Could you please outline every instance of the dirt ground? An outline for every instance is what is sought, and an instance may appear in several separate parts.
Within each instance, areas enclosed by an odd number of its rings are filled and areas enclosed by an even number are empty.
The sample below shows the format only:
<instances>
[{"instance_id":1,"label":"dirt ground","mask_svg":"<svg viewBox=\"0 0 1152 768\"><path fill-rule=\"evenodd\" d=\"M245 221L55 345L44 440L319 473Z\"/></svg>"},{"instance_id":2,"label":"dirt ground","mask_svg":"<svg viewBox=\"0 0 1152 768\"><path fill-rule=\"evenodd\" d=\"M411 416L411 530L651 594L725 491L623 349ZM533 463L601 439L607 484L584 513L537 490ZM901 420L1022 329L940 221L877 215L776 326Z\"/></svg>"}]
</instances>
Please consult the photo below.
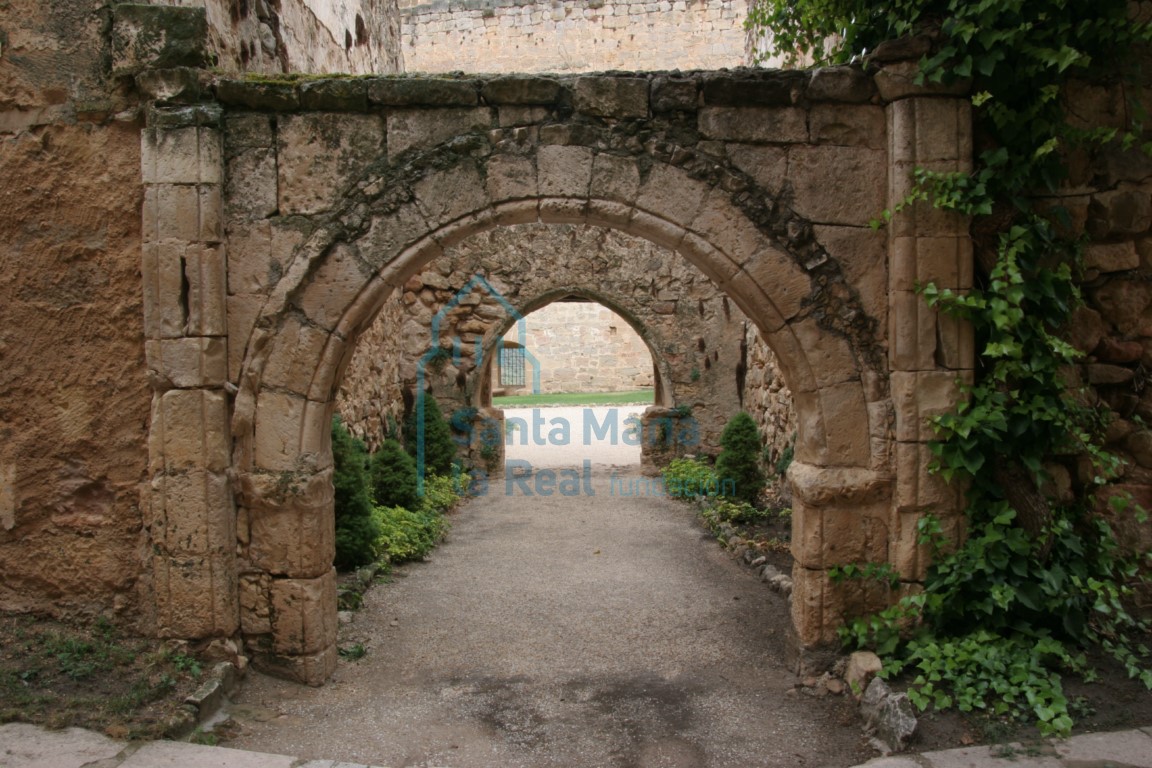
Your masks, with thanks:
<instances>
[{"instance_id":1,"label":"dirt ground","mask_svg":"<svg viewBox=\"0 0 1152 768\"><path fill-rule=\"evenodd\" d=\"M494 486L455 515L450 539L426 562L400 568L392 583L371 590L341 639L345 647L361 643L369 650L361 660L342 660L332 683L314 690L253 674L230 712L235 722L227 746L391 766L750 766L851 766L876 755L864 744L851 706L844 697L813 698L800 689L784 661L788 605L714 543L696 523L691 506L660 497L619 495L634 473L597 464L591 482L594 495L524 494L522 486Z\"/></svg>"}]
</instances>

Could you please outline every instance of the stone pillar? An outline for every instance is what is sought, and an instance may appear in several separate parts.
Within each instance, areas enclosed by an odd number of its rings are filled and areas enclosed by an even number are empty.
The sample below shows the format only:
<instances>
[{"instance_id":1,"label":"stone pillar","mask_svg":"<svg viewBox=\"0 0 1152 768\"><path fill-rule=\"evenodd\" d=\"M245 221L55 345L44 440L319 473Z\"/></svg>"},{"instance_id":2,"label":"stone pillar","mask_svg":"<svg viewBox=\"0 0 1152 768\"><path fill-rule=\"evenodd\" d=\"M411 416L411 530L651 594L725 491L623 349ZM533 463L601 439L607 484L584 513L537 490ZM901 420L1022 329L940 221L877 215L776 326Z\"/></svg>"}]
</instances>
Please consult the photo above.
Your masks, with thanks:
<instances>
[{"instance_id":1,"label":"stone pillar","mask_svg":"<svg viewBox=\"0 0 1152 768\"><path fill-rule=\"evenodd\" d=\"M143 225L142 270L146 356L153 393L149 446L149 484L145 493L146 519L150 529L157 632L160 636L190 639L234 634L238 628L235 515L228 471L232 459L227 390L226 272L221 221L222 153L218 112L202 106L155 112L142 136Z\"/></svg>"},{"instance_id":2,"label":"stone pillar","mask_svg":"<svg viewBox=\"0 0 1152 768\"><path fill-rule=\"evenodd\" d=\"M889 358L892 398L895 411L895 491L890 520L890 563L897 569L902 581L913 584L923 580L929 561L929 548L918 544L917 522L928 512L940 518L948 533L958 536L962 520L963 491L927 471L931 458L929 443L936 438L930 419L955 408L961 383L973 381L974 355L973 329L968 323L932 310L916 289L927 283L962 293L971 289L973 278L973 250L967 217L919 202L894 215L889 230ZM890 157L889 206L895 209L913 188L912 172L918 167L941 172L966 172L972 169L971 104L965 96L929 93L900 81L887 108L888 136ZM882 92L898 80L878 78Z\"/></svg>"}]
</instances>

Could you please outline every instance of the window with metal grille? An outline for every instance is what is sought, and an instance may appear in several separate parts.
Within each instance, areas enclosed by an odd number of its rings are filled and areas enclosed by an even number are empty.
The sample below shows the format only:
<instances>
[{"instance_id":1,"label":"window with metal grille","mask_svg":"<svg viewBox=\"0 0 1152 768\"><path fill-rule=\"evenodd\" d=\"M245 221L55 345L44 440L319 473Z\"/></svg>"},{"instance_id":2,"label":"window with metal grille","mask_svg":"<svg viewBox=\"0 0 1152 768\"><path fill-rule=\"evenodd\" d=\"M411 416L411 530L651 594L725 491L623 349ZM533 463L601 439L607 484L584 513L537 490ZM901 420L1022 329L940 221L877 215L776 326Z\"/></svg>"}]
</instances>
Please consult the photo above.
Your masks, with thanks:
<instances>
[{"instance_id":1,"label":"window with metal grille","mask_svg":"<svg viewBox=\"0 0 1152 768\"><path fill-rule=\"evenodd\" d=\"M525 361L524 348L519 346L505 346L500 349L499 364L501 386L525 386Z\"/></svg>"}]
</instances>

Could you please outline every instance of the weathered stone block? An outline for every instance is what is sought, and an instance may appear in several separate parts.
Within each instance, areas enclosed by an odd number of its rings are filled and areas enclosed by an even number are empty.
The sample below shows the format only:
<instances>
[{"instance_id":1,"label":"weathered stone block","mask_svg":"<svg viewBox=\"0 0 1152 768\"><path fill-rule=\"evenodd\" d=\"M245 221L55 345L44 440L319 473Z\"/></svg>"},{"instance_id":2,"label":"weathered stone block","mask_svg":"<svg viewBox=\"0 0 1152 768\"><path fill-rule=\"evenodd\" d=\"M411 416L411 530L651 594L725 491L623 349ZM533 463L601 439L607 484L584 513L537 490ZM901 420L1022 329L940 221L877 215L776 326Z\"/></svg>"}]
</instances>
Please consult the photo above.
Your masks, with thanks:
<instances>
[{"instance_id":1,"label":"weathered stone block","mask_svg":"<svg viewBox=\"0 0 1152 768\"><path fill-rule=\"evenodd\" d=\"M185 252L185 279L187 287L187 318L185 334L195 336L223 336L227 334L226 315L226 291L227 281L226 262L223 245L191 245Z\"/></svg>"},{"instance_id":2,"label":"weathered stone block","mask_svg":"<svg viewBox=\"0 0 1152 768\"><path fill-rule=\"evenodd\" d=\"M818 387L823 388L854 380L858 382L860 365L846 339L822 328L816 319L809 318L791 324L792 330L806 354L807 363L813 373Z\"/></svg>"},{"instance_id":3,"label":"weathered stone block","mask_svg":"<svg viewBox=\"0 0 1152 768\"><path fill-rule=\"evenodd\" d=\"M728 144L726 147L727 155L734 166L751 177L764 191L773 196L778 195L787 177L788 156L786 148L775 146L764 146L737 144Z\"/></svg>"},{"instance_id":4,"label":"weathered stone block","mask_svg":"<svg viewBox=\"0 0 1152 768\"><path fill-rule=\"evenodd\" d=\"M897 442L895 451L896 463L895 505L898 509L909 512L916 511L932 512L942 516L958 513L963 500L963 489L961 485L948 483L939 474L928 471L935 457L927 443Z\"/></svg>"},{"instance_id":5,"label":"weathered stone block","mask_svg":"<svg viewBox=\"0 0 1152 768\"><path fill-rule=\"evenodd\" d=\"M838 264L848 281L857 291L861 305L868 316L876 319L880 328L887 328L888 298L888 282L887 233L869 228L829 226L822 225L813 228L816 240Z\"/></svg>"},{"instance_id":6,"label":"weathered stone block","mask_svg":"<svg viewBox=\"0 0 1152 768\"><path fill-rule=\"evenodd\" d=\"M226 156L230 157L239 150L247 148L275 148L276 142L271 116L264 113L230 113L225 120L223 133Z\"/></svg>"},{"instance_id":7,"label":"weathered stone block","mask_svg":"<svg viewBox=\"0 0 1152 768\"><path fill-rule=\"evenodd\" d=\"M356 246L342 243L334 246L300 294L297 305L312 322L329 331L334 330L355 298L365 286L372 274L359 258L359 252Z\"/></svg>"},{"instance_id":8,"label":"weathered stone block","mask_svg":"<svg viewBox=\"0 0 1152 768\"><path fill-rule=\"evenodd\" d=\"M407 248L429 232L429 226L415 203L408 203L388 213L374 216L368 232L359 242L360 256L373 269L379 270L386 264L390 264Z\"/></svg>"},{"instance_id":9,"label":"weathered stone block","mask_svg":"<svg viewBox=\"0 0 1152 768\"><path fill-rule=\"evenodd\" d=\"M968 101L957 99L911 98L902 100L888 106L890 150L894 161L905 161L914 160L920 163L961 160L970 164L971 154L971 106Z\"/></svg>"},{"instance_id":10,"label":"weathered stone block","mask_svg":"<svg viewBox=\"0 0 1152 768\"><path fill-rule=\"evenodd\" d=\"M492 127L492 110L485 107L476 109L409 109L388 114L388 159L392 160L402 153L414 149L423 150L446 142L450 138L487 130Z\"/></svg>"},{"instance_id":11,"label":"weathered stone block","mask_svg":"<svg viewBox=\"0 0 1152 768\"><path fill-rule=\"evenodd\" d=\"M807 84L807 74L801 71L771 70L751 77L746 74L715 73L704 76L701 87L703 105L721 107L779 106L793 105L800 98Z\"/></svg>"},{"instance_id":12,"label":"weathered stone block","mask_svg":"<svg viewBox=\"0 0 1152 768\"><path fill-rule=\"evenodd\" d=\"M193 470L183 473L158 475L151 481L151 541L170 556L206 555L227 556L234 550L236 541L235 518L230 481L225 473Z\"/></svg>"},{"instance_id":13,"label":"weathered stone block","mask_svg":"<svg viewBox=\"0 0 1152 768\"><path fill-rule=\"evenodd\" d=\"M199 239L200 231L199 204L199 193L196 185L158 184L154 186L156 197L156 223L157 239L161 241L167 240L187 242L193 242Z\"/></svg>"},{"instance_id":14,"label":"weathered stone block","mask_svg":"<svg viewBox=\"0 0 1152 768\"><path fill-rule=\"evenodd\" d=\"M813 107L809 114L809 126L811 141L821 144L862 147L881 150L887 149L887 120L884 108L877 106L852 106L819 104Z\"/></svg>"},{"instance_id":15,"label":"weathered stone block","mask_svg":"<svg viewBox=\"0 0 1152 768\"><path fill-rule=\"evenodd\" d=\"M1136 250L1135 243L1130 240L1118 243L1092 243L1087 246L1084 257L1084 268L1097 270L1103 273L1123 271L1135 269L1140 266L1140 258Z\"/></svg>"},{"instance_id":16,"label":"weathered stone block","mask_svg":"<svg viewBox=\"0 0 1152 768\"><path fill-rule=\"evenodd\" d=\"M1114 325L1121 335L1128 335L1142 330L1144 313L1152 303L1152 285L1142 280L1118 278L1109 279L1104 285L1092 292L1091 296L1101 315L1106 321Z\"/></svg>"},{"instance_id":17,"label":"weathered stone block","mask_svg":"<svg viewBox=\"0 0 1152 768\"><path fill-rule=\"evenodd\" d=\"M528 75L510 75L495 78L484 83L480 93L481 97L485 103L495 105L553 105L559 102L565 90L563 85L557 80L552 78Z\"/></svg>"},{"instance_id":18,"label":"weathered stone block","mask_svg":"<svg viewBox=\"0 0 1152 768\"><path fill-rule=\"evenodd\" d=\"M250 338L264 297L259 295L240 294L227 297L227 316L229 331L227 339L228 353L228 380L234 383L238 382Z\"/></svg>"},{"instance_id":19,"label":"weathered stone block","mask_svg":"<svg viewBox=\"0 0 1152 768\"><path fill-rule=\"evenodd\" d=\"M179 388L222 387L227 377L227 360L225 339L218 337L188 337L146 341L145 348L150 380L155 389Z\"/></svg>"},{"instance_id":20,"label":"weathered stone block","mask_svg":"<svg viewBox=\"0 0 1152 768\"><path fill-rule=\"evenodd\" d=\"M855 147L823 146L792 147L789 153L789 175L795 194L793 208L799 214L817 223L866 226L884 210L887 204L887 155L884 151Z\"/></svg>"},{"instance_id":21,"label":"weathered stone block","mask_svg":"<svg viewBox=\"0 0 1152 768\"><path fill-rule=\"evenodd\" d=\"M431 228L435 229L454 220L487 208L490 203L485 183L476 164L469 159L462 159L457 165L434 174L427 175L413 186L418 207Z\"/></svg>"},{"instance_id":22,"label":"weathered stone block","mask_svg":"<svg viewBox=\"0 0 1152 768\"><path fill-rule=\"evenodd\" d=\"M500 155L492 155L487 162L487 187L490 198L494 201L502 201L514 199L531 198L537 196L537 186L536 167L530 158L519 155Z\"/></svg>"},{"instance_id":23,"label":"weathered stone block","mask_svg":"<svg viewBox=\"0 0 1152 768\"><path fill-rule=\"evenodd\" d=\"M928 96L963 96L970 90L971 84L969 80L958 80L952 84L917 83L921 71L918 59L913 61L899 61L887 64L873 77L881 99L886 102L893 102L911 97Z\"/></svg>"},{"instance_id":24,"label":"weathered stone block","mask_svg":"<svg viewBox=\"0 0 1152 768\"><path fill-rule=\"evenodd\" d=\"M264 110L278 112L291 112L300 109L300 100L298 86L291 82L254 82L239 80L219 80L216 85L216 97L223 104L230 106L238 106L256 110Z\"/></svg>"},{"instance_id":25,"label":"weathered stone block","mask_svg":"<svg viewBox=\"0 0 1152 768\"><path fill-rule=\"evenodd\" d=\"M760 108L704 107L699 111L698 128L706 138L727 141L786 144L791 143L805 143L809 140L807 114L805 110L795 107L764 107Z\"/></svg>"},{"instance_id":26,"label":"weathered stone block","mask_svg":"<svg viewBox=\"0 0 1152 768\"><path fill-rule=\"evenodd\" d=\"M226 213L229 220L246 219L262 219L272 217L278 211L278 178L276 152L273 148L262 147L236 151L227 161L227 180L225 188Z\"/></svg>"},{"instance_id":27,"label":"weathered stone block","mask_svg":"<svg viewBox=\"0 0 1152 768\"><path fill-rule=\"evenodd\" d=\"M971 237L902 237L893 238L891 268L891 290L896 291L914 291L931 282L940 288L965 291L972 287L974 260Z\"/></svg>"},{"instance_id":28,"label":"weathered stone block","mask_svg":"<svg viewBox=\"0 0 1152 768\"><path fill-rule=\"evenodd\" d=\"M635 204L638 208L685 227L695 219L710 191L710 187L705 183L695 180L685 172L677 168L661 164L653 166L644 180Z\"/></svg>"},{"instance_id":29,"label":"weathered stone block","mask_svg":"<svg viewBox=\"0 0 1152 768\"><path fill-rule=\"evenodd\" d=\"M908 372L893 371L891 375L892 397L896 414L896 439L901 442L928 442L937 438L931 423L933 417L953 411L960 398L960 381L971 383L971 372L929 371Z\"/></svg>"},{"instance_id":30,"label":"weathered stone block","mask_svg":"<svg viewBox=\"0 0 1152 768\"><path fill-rule=\"evenodd\" d=\"M770 300L782 319L786 321L798 315L803 306L803 302L812 292L810 276L799 268L786 254L771 246L765 246L756 252L743 267L742 272L748 275Z\"/></svg>"},{"instance_id":31,"label":"weathered stone block","mask_svg":"<svg viewBox=\"0 0 1152 768\"><path fill-rule=\"evenodd\" d=\"M550 196L588 198L593 162L593 153L591 149L574 146L541 146L537 152L537 162L540 194Z\"/></svg>"},{"instance_id":32,"label":"weathered stone block","mask_svg":"<svg viewBox=\"0 0 1152 768\"><path fill-rule=\"evenodd\" d=\"M175 67L201 68L209 65L211 60L208 48L208 32L206 11L202 8L162 6L123 3L113 6L112 23L112 68L115 75L130 75L149 69L167 69Z\"/></svg>"},{"instance_id":33,"label":"weathered stone block","mask_svg":"<svg viewBox=\"0 0 1152 768\"><path fill-rule=\"evenodd\" d=\"M590 197L630 204L636 200L640 185L640 173L636 159L599 152L594 158L590 190Z\"/></svg>"},{"instance_id":34,"label":"weathered stone block","mask_svg":"<svg viewBox=\"0 0 1152 768\"><path fill-rule=\"evenodd\" d=\"M1088 231L1096 238L1140 234L1148 230L1152 223L1152 201L1147 190L1141 189L1122 189L1093 195L1089 208Z\"/></svg>"},{"instance_id":35,"label":"weathered stone block","mask_svg":"<svg viewBox=\"0 0 1152 768\"><path fill-rule=\"evenodd\" d=\"M368 107L368 82L362 79L335 78L304 82L299 89L301 109L335 112L364 112Z\"/></svg>"},{"instance_id":36,"label":"weathered stone block","mask_svg":"<svg viewBox=\"0 0 1152 768\"><path fill-rule=\"evenodd\" d=\"M813 70L804 96L809 100L816 102L826 101L852 103L868 103L875 93L872 79L857 66L841 66L839 67L824 67Z\"/></svg>"},{"instance_id":37,"label":"weathered stone block","mask_svg":"<svg viewBox=\"0 0 1152 768\"><path fill-rule=\"evenodd\" d=\"M223 473L230 465L230 452L231 446L227 397L223 391L198 389L180 390L168 390L153 397L152 424L149 433L150 470L154 472L176 472L199 469Z\"/></svg>"},{"instance_id":38,"label":"weathered stone block","mask_svg":"<svg viewBox=\"0 0 1152 768\"><path fill-rule=\"evenodd\" d=\"M651 104L653 112L694 111L698 108L699 100L699 87L695 79L685 79L663 76L659 76L653 79L651 87Z\"/></svg>"},{"instance_id":39,"label":"weathered stone block","mask_svg":"<svg viewBox=\"0 0 1152 768\"><path fill-rule=\"evenodd\" d=\"M576 78L573 89L573 104L577 112L602 117L611 117L620 119L643 118L648 116L648 80L644 78L626 77L595 76Z\"/></svg>"},{"instance_id":40,"label":"weathered stone block","mask_svg":"<svg viewBox=\"0 0 1152 768\"><path fill-rule=\"evenodd\" d=\"M152 558L152 569L156 598L157 634L163 637L190 639L234 634L239 624L235 561L234 555L179 556L172 557L157 555Z\"/></svg>"},{"instance_id":41,"label":"weathered stone block","mask_svg":"<svg viewBox=\"0 0 1152 768\"><path fill-rule=\"evenodd\" d=\"M329 332L317 326L303 323L294 317L288 317L277 332L277 343L264 367L263 384L278 389L282 389L302 395L306 395L316 372L312 366L319 360L330 337Z\"/></svg>"},{"instance_id":42,"label":"weathered stone block","mask_svg":"<svg viewBox=\"0 0 1152 768\"><path fill-rule=\"evenodd\" d=\"M145 243L142 247L142 261L141 270L143 289L144 329L147 338L170 338L184 336L187 312L184 288L185 253L188 248L182 241L157 243Z\"/></svg>"},{"instance_id":43,"label":"weathered stone block","mask_svg":"<svg viewBox=\"0 0 1152 768\"><path fill-rule=\"evenodd\" d=\"M251 538L249 548L249 556L253 564L274 575L303 579L321 577L330 571L335 556L333 503L331 470L303 478L293 478L290 482L303 490L281 497L274 493L266 493L249 504Z\"/></svg>"},{"instance_id":44,"label":"weathered stone block","mask_svg":"<svg viewBox=\"0 0 1152 768\"><path fill-rule=\"evenodd\" d=\"M260 394L255 417L254 460L258 469L277 471L301 471L305 469L321 467L330 462L330 432L331 404L317 403L291 394L264 390Z\"/></svg>"},{"instance_id":45,"label":"weathered stone block","mask_svg":"<svg viewBox=\"0 0 1152 768\"><path fill-rule=\"evenodd\" d=\"M418 78L402 78L380 78L369 81L367 95L369 103L387 106L436 106L440 107L463 106L476 106L479 102L479 81L470 79L455 79L422 77Z\"/></svg>"},{"instance_id":46,"label":"weathered stone block","mask_svg":"<svg viewBox=\"0 0 1152 768\"><path fill-rule=\"evenodd\" d=\"M218 243L222 239L223 231L223 215L221 185L217 184L207 184L198 186L198 208L199 212L198 235L198 240L207 243Z\"/></svg>"},{"instance_id":47,"label":"weathered stone block","mask_svg":"<svg viewBox=\"0 0 1152 768\"><path fill-rule=\"evenodd\" d=\"M714 188L709 193L688 228L706 239L735 264L746 265L767 243L767 237L732 203L730 194L721 188Z\"/></svg>"},{"instance_id":48,"label":"weathered stone block","mask_svg":"<svg viewBox=\"0 0 1152 768\"><path fill-rule=\"evenodd\" d=\"M178 67L169 69L143 71L136 75L135 80L137 88L146 99L160 102L193 103L199 100L201 93L200 70L187 67Z\"/></svg>"},{"instance_id":49,"label":"weathered stone block","mask_svg":"<svg viewBox=\"0 0 1152 768\"><path fill-rule=\"evenodd\" d=\"M278 138L278 207L281 215L312 214L327 210L338 202L339 196L364 169L378 158L384 149L384 132L381 120L378 116L329 113L307 113L285 117L280 120Z\"/></svg>"},{"instance_id":50,"label":"weathered stone block","mask_svg":"<svg viewBox=\"0 0 1152 768\"><path fill-rule=\"evenodd\" d=\"M295 656L300 656L319 653L335 645L337 624L336 609L336 578L334 569L329 568L325 574L317 578L305 579L272 579L271 589L273 647L276 653Z\"/></svg>"},{"instance_id":51,"label":"weathered stone block","mask_svg":"<svg viewBox=\"0 0 1152 768\"><path fill-rule=\"evenodd\" d=\"M264 653L257 653L253 660L254 667L268 674L281 678L312 686L321 686L336 670L338 658L337 649L334 645L316 654L300 655L276 655Z\"/></svg>"},{"instance_id":52,"label":"weathered stone block","mask_svg":"<svg viewBox=\"0 0 1152 768\"><path fill-rule=\"evenodd\" d=\"M932 370L936 368L937 332L939 312L929 307L923 297L913 291L893 291L889 297L889 359L892 370L912 371L917 370Z\"/></svg>"}]
</instances>

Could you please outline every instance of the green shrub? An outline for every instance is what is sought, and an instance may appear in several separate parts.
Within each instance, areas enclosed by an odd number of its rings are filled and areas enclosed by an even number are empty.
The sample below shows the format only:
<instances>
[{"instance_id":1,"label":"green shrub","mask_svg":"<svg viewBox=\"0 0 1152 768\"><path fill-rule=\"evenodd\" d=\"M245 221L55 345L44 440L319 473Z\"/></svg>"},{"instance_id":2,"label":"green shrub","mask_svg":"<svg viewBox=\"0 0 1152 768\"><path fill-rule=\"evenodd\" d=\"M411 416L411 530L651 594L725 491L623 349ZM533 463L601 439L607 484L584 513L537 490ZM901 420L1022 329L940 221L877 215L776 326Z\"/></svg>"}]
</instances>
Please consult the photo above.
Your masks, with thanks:
<instances>
[{"instance_id":1,"label":"green shrub","mask_svg":"<svg viewBox=\"0 0 1152 768\"><path fill-rule=\"evenodd\" d=\"M433 474L428 474L425 479L423 493L420 503L420 510L426 513L442 514L454 508L461 498L461 494L457 490L457 483L452 477Z\"/></svg>"},{"instance_id":2,"label":"green shrub","mask_svg":"<svg viewBox=\"0 0 1152 768\"><path fill-rule=\"evenodd\" d=\"M413 459L396 440L386 439L371 457L369 465L369 471L374 499L377 506L416 509L421 502L417 492L417 481L416 466Z\"/></svg>"},{"instance_id":3,"label":"green shrub","mask_svg":"<svg viewBox=\"0 0 1152 768\"><path fill-rule=\"evenodd\" d=\"M720 493L754 505L765 485L765 478L759 463L761 444L758 428L750 415L742 411L731 418L725 428L720 439L722 450L717 459L716 472L722 481L732 481L731 484L724 482Z\"/></svg>"},{"instance_id":4,"label":"green shrub","mask_svg":"<svg viewBox=\"0 0 1152 768\"><path fill-rule=\"evenodd\" d=\"M375 548L380 532L374 517L367 468L367 450L361 441L354 439L337 415L332 421L332 451L334 466L333 480L336 536L335 534L336 554L334 563L338 570L349 570L373 562L377 555Z\"/></svg>"},{"instance_id":5,"label":"green shrub","mask_svg":"<svg viewBox=\"0 0 1152 768\"><path fill-rule=\"evenodd\" d=\"M691 458L678 458L671 461L663 472L665 492L670 496L683 499L691 499L701 496L715 495L719 489L719 482L715 471L703 460Z\"/></svg>"},{"instance_id":6,"label":"green shrub","mask_svg":"<svg viewBox=\"0 0 1152 768\"><path fill-rule=\"evenodd\" d=\"M387 556L390 562L398 563L421 558L431 551L447 532L448 524L442 514L408 510L402 507L377 507L374 511L374 517L378 523L380 532L376 544L378 551Z\"/></svg>"},{"instance_id":7,"label":"green shrub","mask_svg":"<svg viewBox=\"0 0 1152 768\"><path fill-rule=\"evenodd\" d=\"M440 475L450 475L457 453L455 443L452 438L450 427L438 403L432 395L424 394L413 407L406 421L405 437L407 452L415 458L418 454L420 441L418 436L417 421L420 400L424 401L424 420L423 450L425 475L433 472Z\"/></svg>"}]
</instances>

